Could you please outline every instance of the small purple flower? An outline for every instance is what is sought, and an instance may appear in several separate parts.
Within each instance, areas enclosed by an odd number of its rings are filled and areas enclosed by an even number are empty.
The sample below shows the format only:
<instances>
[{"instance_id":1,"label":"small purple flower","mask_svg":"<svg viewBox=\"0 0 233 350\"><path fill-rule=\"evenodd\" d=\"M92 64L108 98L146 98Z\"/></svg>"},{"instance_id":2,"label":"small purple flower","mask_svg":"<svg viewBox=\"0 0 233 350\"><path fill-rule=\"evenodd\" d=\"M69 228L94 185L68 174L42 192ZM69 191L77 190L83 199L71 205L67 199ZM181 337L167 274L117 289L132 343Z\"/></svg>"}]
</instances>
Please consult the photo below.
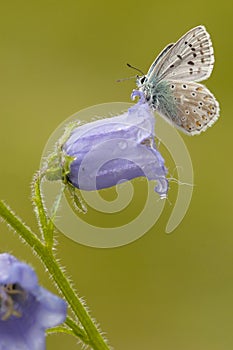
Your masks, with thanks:
<instances>
[{"instance_id":1,"label":"small purple flower","mask_svg":"<svg viewBox=\"0 0 233 350\"><path fill-rule=\"evenodd\" d=\"M75 187L87 191L97 190L114 186L119 183L127 181L141 176L146 177L150 180L156 180L157 184L154 190L163 198L165 198L168 190L168 182L166 178L167 171L164 165L164 160L156 148L154 139L155 137L154 131L155 121L154 115L142 95L139 91L134 91L133 98L138 95L140 96L140 101L121 115L94 121L80 126L75 126L71 131L65 141L61 143L58 159L57 169L64 169L54 173L54 178L51 171L47 178L51 179L58 179L63 174L64 179Z\"/></svg>"},{"instance_id":2,"label":"small purple flower","mask_svg":"<svg viewBox=\"0 0 233 350\"><path fill-rule=\"evenodd\" d=\"M14 256L5 253L0 255L0 350L41 350L45 349L45 329L53 327L61 323L65 320L67 307L65 301L49 292L38 285L37 277L33 269L28 265L17 260Z\"/></svg>"}]
</instances>

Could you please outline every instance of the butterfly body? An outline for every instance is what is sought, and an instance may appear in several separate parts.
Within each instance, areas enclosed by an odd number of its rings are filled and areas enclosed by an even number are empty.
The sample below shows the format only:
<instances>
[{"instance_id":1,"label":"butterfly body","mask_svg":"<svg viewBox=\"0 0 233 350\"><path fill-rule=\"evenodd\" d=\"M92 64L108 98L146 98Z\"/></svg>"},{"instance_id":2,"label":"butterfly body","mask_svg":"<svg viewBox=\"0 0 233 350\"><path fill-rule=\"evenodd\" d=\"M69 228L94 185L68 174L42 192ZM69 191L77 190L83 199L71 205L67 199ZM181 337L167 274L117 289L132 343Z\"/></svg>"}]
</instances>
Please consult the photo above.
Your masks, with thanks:
<instances>
[{"instance_id":1,"label":"butterfly body","mask_svg":"<svg viewBox=\"0 0 233 350\"><path fill-rule=\"evenodd\" d=\"M147 75L137 78L137 86L143 93L150 106L168 121L187 134L192 135L198 134L204 131L218 119L219 113L219 105L212 93L203 85L196 83L209 77L213 68L214 58L212 44L209 35L202 25L191 30L175 43L167 46L156 59L151 66Z\"/></svg>"}]
</instances>

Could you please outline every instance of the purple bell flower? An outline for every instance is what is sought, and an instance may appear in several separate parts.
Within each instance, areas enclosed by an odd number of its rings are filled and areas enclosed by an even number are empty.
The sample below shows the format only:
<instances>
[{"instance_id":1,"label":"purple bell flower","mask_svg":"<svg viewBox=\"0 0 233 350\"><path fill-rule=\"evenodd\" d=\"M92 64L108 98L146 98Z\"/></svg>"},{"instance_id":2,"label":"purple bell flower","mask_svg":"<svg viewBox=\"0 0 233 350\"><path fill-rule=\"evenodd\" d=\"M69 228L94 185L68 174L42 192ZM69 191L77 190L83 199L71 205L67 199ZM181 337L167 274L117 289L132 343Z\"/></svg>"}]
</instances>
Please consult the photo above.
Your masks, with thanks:
<instances>
[{"instance_id":1,"label":"purple bell flower","mask_svg":"<svg viewBox=\"0 0 233 350\"><path fill-rule=\"evenodd\" d=\"M139 102L122 114L114 117L98 120L79 126L74 126L66 139L59 144L57 156L52 157L48 168L47 179L54 180L61 178L76 187L82 190L91 191L112 187L119 183L127 181L139 177L147 177L148 180L155 180L156 184L155 191L159 194L161 198L165 198L168 190L168 182L166 178L167 170L164 165L164 160L156 147L154 139L155 118L153 113L143 97L142 93L138 91L134 91L132 95L133 99L137 94L140 98Z\"/></svg>"},{"instance_id":2,"label":"purple bell flower","mask_svg":"<svg viewBox=\"0 0 233 350\"><path fill-rule=\"evenodd\" d=\"M45 329L53 327L61 323L65 320L67 307L65 301L46 290L38 285L37 277L33 269L28 265L19 261L14 256L4 253L0 255L0 350L45 350Z\"/></svg>"}]
</instances>

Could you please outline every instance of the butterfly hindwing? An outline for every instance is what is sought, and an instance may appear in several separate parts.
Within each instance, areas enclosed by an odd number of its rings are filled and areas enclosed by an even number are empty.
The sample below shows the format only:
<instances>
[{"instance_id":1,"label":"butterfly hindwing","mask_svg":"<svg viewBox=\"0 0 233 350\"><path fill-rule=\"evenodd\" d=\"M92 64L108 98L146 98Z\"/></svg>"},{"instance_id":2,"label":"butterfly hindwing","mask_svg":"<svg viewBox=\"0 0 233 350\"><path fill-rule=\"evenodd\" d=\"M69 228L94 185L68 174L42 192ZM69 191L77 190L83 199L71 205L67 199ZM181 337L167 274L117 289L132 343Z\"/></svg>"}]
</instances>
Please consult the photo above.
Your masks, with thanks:
<instances>
[{"instance_id":1,"label":"butterfly hindwing","mask_svg":"<svg viewBox=\"0 0 233 350\"><path fill-rule=\"evenodd\" d=\"M166 86L167 91L165 95L170 97L165 99L163 102L164 96L160 96L160 102L156 108L159 114L160 114L177 127L187 134L192 135L198 134L204 131L218 119L219 113L219 105L213 94L203 85L193 82L187 82L172 80L163 82Z\"/></svg>"}]
</instances>

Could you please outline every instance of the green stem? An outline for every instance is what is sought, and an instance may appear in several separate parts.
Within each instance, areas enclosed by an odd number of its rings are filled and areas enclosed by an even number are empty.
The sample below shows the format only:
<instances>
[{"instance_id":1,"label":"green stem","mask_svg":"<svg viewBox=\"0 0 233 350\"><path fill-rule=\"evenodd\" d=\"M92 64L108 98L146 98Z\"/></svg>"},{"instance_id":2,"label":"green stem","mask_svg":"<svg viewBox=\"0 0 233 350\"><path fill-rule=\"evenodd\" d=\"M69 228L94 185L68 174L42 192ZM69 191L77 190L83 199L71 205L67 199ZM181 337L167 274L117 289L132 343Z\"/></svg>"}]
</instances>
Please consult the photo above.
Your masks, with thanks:
<instances>
[{"instance_id":1,"label":"green stem","mask_svg":"<svg viewBox=\"0 0 233 350\"><path fill-rule=\"evenodd\" d=\"M53 238L55 226L54 224L57 213L62 199L63 193L65 189L65 185L61 190L54 202L53 207L51 212L51 216L49 220L48 218L48 224L47 229L50 233L51 231L52 238L52 242L50 243L53 243ZM52 249L52 246L51 247Z\"/></svg>"},{"instance_id":2,"label":"green stem","mask_svg":"<svg viewBox=\"0 0 233 350\"><path fill-rule=\"evenodd\" d=\"M51 220L48 220L45 207L43 203L43 200L40 188L41 184L41 179L44 174L39 171L35 174L32 184L32 201L35 208L36 213L38 222L42 232L44 240L47 246L51 249L52 249L53 243L53 221L51 226Z\"/></svg>"},{"instance_id":3,"label":"green stem","mask_svg":"<svg viewBox=\"0 0 233 350\"><path fill-rule=\"evenodd\" d=\"M24 224L6 204L2 201L0 201L0 215L20 236L29 246L33 248L34 251L36 251L40 258L44 253L44 246L33 231Z\"/></svg>"},{"instance_id":4,"label":"green stem","mask_svg":"<svg viewBox=\"0 0 233 350\"><path fill-rule=\"evenodd\" d=\"M65 333L71 335L75 336L73 335L75 335L73 331L70 329L66 327L58 326L56 327L55 327L47 329L46 333L49 335L49 334L60 333Z\"/></svg>"},{"instance_id":5,"label":"green stem","mask_svg":"<svg viewBox=\"0 0 233 350\"><path fill-rule=\"evenodd\" d=\"M78 318L80 322L84 328L89 338L89 343L91 347L95 350L109 350L109 348L86 310L74 292L72 288L51 252L51 251L48 247L43 245L33 232L18 218L16 216L1 200L0 203L0 215L21 237L25 242L29 244L38 255L50 273L59 289L63 294L70 306L74 313ZM80 327L81 334L83 331Z\"/></svg>"},{"instance_id":6,"label":"green stem","mask_svg":"<svg viewBox=\"0 0 233 350\"><path fill-rule=\"evenodd\" d=\"M95 325L90 316L81 302L78 298L70 284L63 273L53 255L47 250L47 254L42 257L45 265L52 276L55 282L65 297L74 313L78 318L80 322L84 328L90 340L90 344L94 350L110 350L102 336Z\"/></svg>"},{"instance_id":7,"label":"green stem","mask_svg":"<svg viewBox=\"0 0 233 350\"><path fill-rule=\"evenodd\" d=\"M73 334L74 335L80 338L84 343L89 344L90 344L90 341L86 334L84 330L83 330L78 326L76 322L74 322L68 315L65 321L65 324L70 328Z\"/></svg>"}]
</instances>

